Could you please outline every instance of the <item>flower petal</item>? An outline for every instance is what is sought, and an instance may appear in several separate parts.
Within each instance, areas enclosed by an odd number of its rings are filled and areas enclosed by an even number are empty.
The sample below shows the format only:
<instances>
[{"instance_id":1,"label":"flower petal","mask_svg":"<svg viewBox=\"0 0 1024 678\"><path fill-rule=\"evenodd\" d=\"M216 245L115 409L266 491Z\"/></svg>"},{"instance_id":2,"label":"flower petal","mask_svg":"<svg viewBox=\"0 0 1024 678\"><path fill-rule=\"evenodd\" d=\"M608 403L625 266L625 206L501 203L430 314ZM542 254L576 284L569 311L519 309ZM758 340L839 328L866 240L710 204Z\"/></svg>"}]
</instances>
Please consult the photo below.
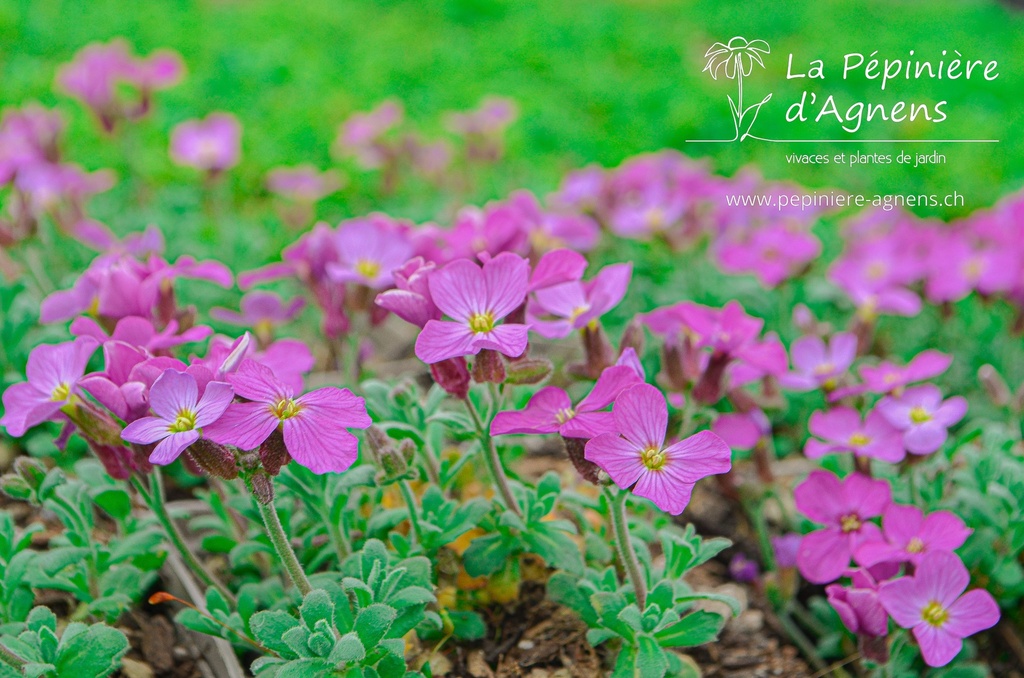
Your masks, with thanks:
<instances>
[{"instance_id":1,"label":"flower petal","mask_svg":"<svg viewBox=\"0 0 1024 678\"><path fill-rule=\"evenodd\" d=\"M132 443L143 444L151 444L163 439L171 435L168 421L157 417L144 417L131 423L122 431L121 435L122 439Z\"/></svg>"},{"instance_id":2,"label":"flower petal","mask_svg":"<svg viewBox=\"0 0 1024 678\"><path fill-rule=\"evenodd\" d=\"M710 431L701 431L666 448L664 452L666 459L664 471L678 481L692 484L709 475L721 474L729 471L731 467L731 449L719 436Z\"/></svg>"},{"instance_id":3,"label":"flower petal","mask_svg":"<svg viewBox=\"0 0 1024 678\"><path fill-rule=\"evenodd\" d=\"M197 406L195 427L200 428L214 422L221 416L231 403L234 397L234 392L231 385L225 382L213 381L207 384L205 391Z\"/></svg>"},{"instance_id":4,"label":"flower petal","mask_svg":"<svg viewBox=\"0 0 1024 678\"><path fill-rule=\"evenodd\" d=\"M348 469L358 457L358 439L344 428L337 426L325 426L314 417L306 417L299 415L285 420L283 424L283 434L285 445L289 453L296 462L318 474L333 472L339 473Z\"/></svg>"},{"instance_id":5,"label":"flower petal","mask_svg":"<svg viewBox=\"0 0 1024 678\"><path fill-rule=\"evenodd\" d=\"M199 438L199 431L191 430L171 434L161 440L154 449L149 458L150 463L154 464L165 465L169 464L179 457L182 452Z\"/></svg>"},{"instance_id":6,"label":"flower petal","mask_svg":"<svg viewBox=\"0 0 1024 678\"><path fill-rule=\"evenodd\" d=\"M494 417L491 427L491 435L552 433L560 429L556 414L560 411L571 409L572 405L571 400L563 389L548 386L536 392L522 411L501 411Z\"/></svg>"},{"instance_id":7,"label":"flower petal","mask_svg":"<svg viewBox=\"0 0 1024 678\"><path fill-rule=\"evenodd\" d=\"M232 403L216 421L203 429L203 436L221 444L234 446L245 451L256 449L277 427L280 422L265 402L246 402L244 403Z\"/></svg>"},{"instance_id":8,"label":"flower petal","mask_svg":"<svg viewBox=\"0 0 1024 678\"><path fill-rule=\"evenodd\" d=\"M432 364L452 358L478 353L480 349L474 346L475 335L466 323L459 322L429 320L417 338L415 345L416 356L425 363Z\"/></svg>"},{"instance_id":9,"label":"flower petal","mask_svg":"<svg viewBox=\"0 0 1024 678\"><path fill-rule=\"evenodd\" d=\"M1000 615L999 606L989 592L982 589L975 589L965 593L947 609L949 616L942 628L957 636L966 637L992 627L999 621Z\"/></svg>"},{"instance_id":10,"label":"flower petal","mask_svg":"<svg viewBox=\"0 0 1024 678\"><path fill-rule=\"evenodd\" d=\"M634 494L648 499L655 503L660 509L672 515L677 515L683 512L690 500L694 484L690 483L682 483L668 474L660 471L644 470L633 489Z\"/></svg>"},{"instance_id":11,"label":"flower petal","mask_svg":"<svg viewBox=\"0 0 1024 678\"><path fill-rule=\"evenodd\" d=\"M638 448L655 447L660 449L664 444L668 419L667 407L664 397L657 388L648 384L641 384L623 391L615 402L613 412L618 430Z\"/></svg>"},{"instance_id":12,"label":"flower petal","mask_svg":"<svg viewBox=\"0 0 1024 678\"><path fill-rule=\"evenodd\" d=\"M596 464L608 473L616 484L623 489L627 489L636 483L645 469L641 460L640 450L635 445L616 434L606 433L593 438L586 443L584 458Z\"/></svg>"}]
</instances>

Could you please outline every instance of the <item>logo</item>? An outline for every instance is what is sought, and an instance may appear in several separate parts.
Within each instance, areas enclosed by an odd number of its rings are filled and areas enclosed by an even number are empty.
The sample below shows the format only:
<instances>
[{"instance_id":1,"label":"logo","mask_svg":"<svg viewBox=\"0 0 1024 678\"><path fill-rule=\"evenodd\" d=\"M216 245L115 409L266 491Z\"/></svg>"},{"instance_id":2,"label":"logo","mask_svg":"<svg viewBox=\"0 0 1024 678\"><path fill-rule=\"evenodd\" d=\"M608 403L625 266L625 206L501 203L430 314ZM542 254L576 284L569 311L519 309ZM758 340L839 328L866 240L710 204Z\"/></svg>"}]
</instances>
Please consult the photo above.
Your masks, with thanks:
<instances>
[{"instance_id":1,"label":"logo","mask_svg":"<svg viewBox=\"0 0 1024 678\"><path fill-rule=\"evenodd\" d=\"M720 72L728 79L737 81L737 97L735 101L731 95L727 95L735 129L735 136L731 139L720 141L742 141L748 138L756 138L750 132L762 107L773 97L771 92L757 103L744 108L744 78L751 76L755 64L764 69L763 55L770 55L770 46L766 41L758 39L749 41L740 36L735 36L726 44L718 42L711 46L705 54L706 64L703 71L708 72L716 81Z\"/></svg>"}]
</instances>

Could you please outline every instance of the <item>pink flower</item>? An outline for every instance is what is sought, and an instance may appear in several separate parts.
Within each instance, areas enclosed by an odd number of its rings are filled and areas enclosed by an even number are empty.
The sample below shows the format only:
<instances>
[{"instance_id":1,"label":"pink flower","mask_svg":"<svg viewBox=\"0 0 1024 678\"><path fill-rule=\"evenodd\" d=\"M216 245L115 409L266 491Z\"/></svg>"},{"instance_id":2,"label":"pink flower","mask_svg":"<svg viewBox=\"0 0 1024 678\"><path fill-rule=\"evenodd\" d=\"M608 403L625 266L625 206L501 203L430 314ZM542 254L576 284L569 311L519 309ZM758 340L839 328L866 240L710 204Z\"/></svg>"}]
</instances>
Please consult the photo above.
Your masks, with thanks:
<instances>
[{"instance_id":1,"label":"pink flower","mask_svg":"<svg viewBox=\"0 0 1024 678\"><path fill-rule=\"evenodd\" d=\"M429 277L429 289L434 303L451 321L429 320L417 338L415 349L417 357L425 363L432 364L443 360L477 353L484 349L495 350L512 358L520 355L526 350L528 329L526 325L508 323L496 324L521 305L525 298L530 267L526 260L512 253L502 253L484 264L482 268L467 260L456 260Z\"/></svg>"},{"instance_id":2,"label":"pink flower","mask_svg":"<svg viewBox=\"0 0 1024 678\"><path fill-rule=\"evenodd\" d=\"M899 505L894 503L887 508L882 519L885 541L869 542L861 546L854 555L858 563L866 567L885 562L911 562L917 567L925 555L934 551L953 551L962 546L972 531L960 518L947 511L936 511L925 516L921 510L913 506Z\"/></svg>"},{"instance_id":3,"label":"pink flower","mask_svg":"<svg viewBox=\"0 0 1024 678\"><path fill-rule=\"evenodd\" d=\"M993 626L998 622L1000 615L999 608L992 596L985 590L977 589L964 593L970 580L967 569L956 555L945 551L935 551L923 557L912 578L906 576L882 585L879 595L882 605L900 627L911 629L920 646L923 659L930 666L937 667L947 665L962 649L962 639Z\"/></svg>"},{"instance_id":4,"label":"pink flower","mask_svg":"<svg viewBox=\"0 0 1024 678\"><path fill-rule=\"evenodd\" d=\"M251 360L244 360L235 373L227 376L237 395L247 401L232 403L222 417L205 432L212 441L246 450L256 449L280 426L286 450L295 461L317 474L346 471L358 457L358 439L346 428L366 428L372 423L362 398L356 397L349 390L332 387L321 388L296 397L292 388L277 378L270 368Z\"/></svg>"},{"instance_id":5,"label":"pink flower","mask_svg":"<svg viewBox=\"0 0 1024 678\"><path fill-rule=\"evenodd\" d=\"M809 390L815 388L822 388L829 391L835 389L841 377L848 371L856 358L857 338L852 333L840 332L830 338L828 345L818 336L804 336L794 341L791 347L792 360L795 371L785 375L779 380L782 385L793 390Z\"/></svg>"},{"instance_id":6,"label":"pink flower","mask_svg":"<svg viewBox=\"0 0 1024 678\"><path fill-rule=\"evenodd\" d=\"M295 297L286 303L282 298L272 292L254 291L243 296L240 305L240 312L225 308L215 307L210 310L210 316L215 319L230 324L250 328L270 328L290 322L299 314L305 305L305 300L300 297Z\"/></svg>"},{"instance_id":7,"label":"pink flower","mask_svg":"<svg viewBox=\"0 0 1024 678\"><path fill-rule=\"evenodd\" d=\"M267 174L266 183L268 190L282 197L301 203L312 204L337 191L342 182L340 174L334 170L329 170L321 172L311 165L300 165L292 167L276 167Z\"/></svg>"},{"instance_id":8,"label":"pink flower","mask_svg":"<svg viewBox=\"0 0 1024 678\"><path fill-rule=\"evenodd\" d=\"M881 540L881 531L870 519L879 516L891 502L891 489L885 481L872 479L854 472L843 481L828 471L818 470L812 472L805 481L795 488L794 493L797 508L810 519L826 526L803 537L797 557L797 565L802 575L810 582L820 584L836 580L846 570L852 555L865 542Z\"/></svg>"},{"instance_id":9,"label":"pink flower","mask_svg":"<svg viewBox=\"0 0 1024 678\"><path fill-rule=\"evenodd\" d=\"M29 428L52 418L80 392L80 384L88 362L98 345L94 338L82 337L73 341L60 344L47 344L36 346L29 355L26 368L27 381L12 385L3 393L4 414L0 422L12 437L21 437Z\"/></svg>"},{"instance_id":10,"label":"pink flower","mask_svg":"<svg viewBox=\"0 0 1024 678\"><path fill-rule=\"evenodd\" d=\"M961 300L974 290L987 294L1007 291L1012 287L1020 269L1020 253L1011 248L994 246L980 248L972 246L965 234L949 234L936 243L931 256L929 276L925 288L927 298L935 303Z\"/></svg>"},{"instance_id":11,"label":"pink flower","mask_svg":"<svg viewBox=\"0 0 1024 678\"><path fill-rule=\"evenodd\" d=\"M751 273L766 287L774 287L793 276L820 254L821 244L814 236L782 222L757 227L742 240L727 242L717 249L717 260L722 269L729 273Z\"/></svg>"},{"instance_id":12,"label":"pink flower","mask_svg":"<svg viewBox=\"0 0 1024 678\"><path fill-rule=\"evenodd\" d=\"M626 293L631 278L632 264L612 264L604 268L592 279L586 282L569 282L537 290L527 308L531 329L549 339L561 338L596 321L620 302ZM546 316L554 316L552 320L542 319Z\"/></svg>"},{"instance_id":13,"label":"pink flower","mask_svg":"<svg viewBox=\"0 0 1024 678\"><path fill-rule=\"evenodd\" d=\"M201 399L199 385L192 373L168 369L153 384L149 391L149 404L156 416L143 417L129 424L122 432L122 438L126 441L145 445L157 443L149 458L150 463L163 465L170 464L188 447L200 438L203 427L210 425L223 415L231 402L234 394L230 385L224 382L212 381L206 383Z\"/></svg>"},{"instance_id":14,"label":"pink flower","mask_svg":"<svg viewBox=\"0 0 1024 678\"><path fill-rule=\"evenodd\" d=\"M586 445L585 458L601 467L621 489L632 488L633 494L650 499L661 509L675 515L681 513L687 505L696 482L705 476L727 472L731 466L731 451L722 439L710 431L703 431L666 447L667 408L664 398L658 389L648 384L641 384L625 390L615 402L613 416L618 433L604 433L593 438Z\"/></svg>"},{"instance_id":15,"label":"pink flower","mask_svg":"<svg viewBox=\"0 0 1024 678\"><path fill-rule=\"evenodd\" d=\"M854 634L873 637L883 637L888 635L888 616L880 601L878 593L879 584L867 569L857 569L849 573L853 584L849 588L837 584L831 584L825 588L828 601L836 611L845 626Z\"/></svg>"},{"instance_id":16,"label":"pink flower","mask_svg":"<svg viewBox=\"0 0 1024 678\"><path fill-rule=\"evenodd\" d=\"M927 350L915 356L905 367L900 367L890 362L883 362L876 366L862 365L859 370L867 391L880 394L891 394L898 395L909 384L930 379L946 371L952 362L953 357L934 350Z\"/></svg>"},{"instance_id":17,"label":"pink flower","mask_svg":"<svg viewBox=\"0 0 1024 678\"><path fill-rule=\"evenodd\" d=\"M428 280L435 268L434 262L425 262L422 257L414 257L393 272L396 289L385 290L376 296L375 303L393 313L407 322L422 328L431 320L440 320L443 314L435 305L430 294Z\"/></svg>"},{"instance_id":18,"label":"pink flower","mask_svg":"<svg viewBox=\"0 0 1024 678\"><path fill-rule=\"evenodd\" d=\"M715 419L712 426L712 431L721 437L732 449L747 450L754 448L762 437L771 432L771 424L762 410L756 408L748 412L738 412L722 414Z\"/></svg>"},{"instance_id":19,"label":"pink flower","mask_svg":"<svg viewBox=\"0 0 1024 678\"><path fill-rule=\"evenodd\" d=\"M803 538L802 535L795 533L788 533L783 535L772 537L771 542L777 567L781 569L795 568L797 563L797 555Z\"/></svg>"},{"instance_id":20,"label":"pink flower","mask_svg":"<svg viewBox=\"0 0 1024 678\"><path fill-rule=\"evenodd\" d=\"M136 316L128 316L118 320L113 333L109 335L91 316L80 316L71 323L70 330L74 336L89 336L102 343L109 341L120 341L153 352L160 351L183 344L201 341L212 334L212 329L206 326L196 325L178 334L179 323L172 319L162 330L157 331L150 320Z\"/></svg>"},{"instance_id":21,"label":"pink flower","mask_svg":"<svg viewBox=\"0 0 1024 678\"><path fill-rule=\"evenodd\" d=\"M196 361L221 376L223 371L232 372L244 358L250 359L271 369L277 378L295 391L300 391L303 387L303 376L313 368L315 359L308 346L300 340L290 338L278 339L261 350L253 342L246 340L246 335L234 341L218 334L211 340L206 357ZM223 367L228 359L235 364L229 369Z\"/></svg>"},{"instance_id":22,"label":"pink flower","mask_svg":"<svg viewBox=\"0 0 1024 678\"><path fill-rule=\"evenodd\" d=\"M902 431L904 444L907 450L914 454L929 454L939 449L948 437L948 429L963 418L967 410L967 401L962 397L956 396L943 401L941 392L938 387L929 384L908 388L901 396L887 396L880 401L877 408L893 426Z\"/></svg>"},{"instance_id":23,"label":"pink flower","mask_svg":"<svg viewBox=\"0 0 1024 678\"><path fill-rule=\"evenodd\" d=\"M642 382L642 378L629 366L620 365L607 368L601 374L590 393L574 406L567 393L562 389L551 386L540 389L531 399L524 410L499 412L494 418L491 427L491 435L560 433L563 437L588 439L603 433L613 433L617 430L612 413L605 410L625 389Z\"/></svg>"},{"instance_id":24,"label":"pink flower","mask_svg":"<svg viewBox=\"0 0 1024 678\"><path fill-rule=\"evenodd\" d=\"M905 457L902 435L877 409L870 412L862 423L860 414L851 407L839 407L826 411L817 411L812 414L809 424L810 433L824 440L808 439L804 451L806 456L811 459L818 459L828 454L849 452L861 457L871 458L891 463L897 463Z\"/></svg>"},{"instance_id":25,"label":"pink flower","mask_svg":"<svg viewBox=\"0 0 1024 678\"><path fill-rule=\"evenodd\" d=\"M233 167L238 163L240 157L242 127L235 116L225 113L212 113L202 120L190 120L180 124L172 130L170 152L171 158L176 164L214 173L224 171Z\"/></svg>"},{"instance_id":26,"label":"pink flower","mask_svg":"<svg viewBox=\"0 0 1024 678\"><path fill-rule=\"evenodd\" d=\"M393 271L403 266L413 254L413 248L406 234L398 225L387 218L372 216L367 219L356 219L340 224L335 241L339 261L327 264L326 271L333 281L341 283L357 283L373 289L382 289L393 285Z\"/></svg>"},{"instance_id":27,"label":"pink flower","mask_svg":"<svg viewBox=\"0 0 1024 678\"><path fill-rule=\"evenodd\" d=\"M402 121L404 114L401 102L389 98L374 109L368 112L352 114L341 126L335 145L342 155L354 157L364 168L371 169L383 166L389 159L390 148L384 143L384 136Z\"/></svg>"}]
</instances>

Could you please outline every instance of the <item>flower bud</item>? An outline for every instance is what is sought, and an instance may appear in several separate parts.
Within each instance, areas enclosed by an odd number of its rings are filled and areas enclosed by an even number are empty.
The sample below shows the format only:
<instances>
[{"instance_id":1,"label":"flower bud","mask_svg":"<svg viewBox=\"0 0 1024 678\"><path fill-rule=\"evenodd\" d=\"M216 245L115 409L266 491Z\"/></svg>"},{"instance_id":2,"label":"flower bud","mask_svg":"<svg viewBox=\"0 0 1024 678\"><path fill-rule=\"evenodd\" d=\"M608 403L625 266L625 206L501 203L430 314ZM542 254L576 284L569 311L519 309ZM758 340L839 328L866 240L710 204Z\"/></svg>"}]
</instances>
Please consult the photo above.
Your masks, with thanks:
<instances>
[{"instance_id":1,"label":"flower bud","mask_svg":"<svg viewBox=\"0 0 1024 678\"><path fill-rule=\"evenodd\" d=\"M999 407L1005 407L1009 405L1012 397L1009 387L1005 381L992 365L986 364L979 368L978 373L978 379L987 395L993 404Z\"/></svg>"},{"instance_id":2,"label":"flower bud","mask_svg":"<svg viewBox=\"0 0 1024 678\"><path fill-rule=\"evenodd\" d=\"M250 490L258 502L264 505L268 505L273 501L274 495L273 483L271 477L261 470L249 477L249 482Z\"/></svg>"},{"instance_id":3,"label":"flower bud","mask_svg":"<svg viewBox=\"0 0 1024 678\"><path fill-rule=\"evenodd\" d=\"M536 384L547 378L553 371L552 363L548 360L544 359L525 358L508 363L507 367L506 383L517 385Z\"/></svg>"},{"instance_id":4,"label":"flower bud","mask_svg":"<svg viewBox=\"0 0 1024 678\"><path fill-rule=\"evenodd\" d=\"M448 393L460 399L465 399L468 395L470 376L465 359L458 357L431 364L430 371L434 381Z\"/></svg>"},{"instance_id":5,"label":"flower bud","mask_svg":"<svg viewBox=\"0 0 1024 678\"><path fill-rule=\"evenodd\" d=\"M593 379L597 379L604 369L614 364L615 354L600 324L586 325L582 330L582 339L586 357L585 362L587 376Z\"/></svg>"},{"instance_id":6,"label":"flower bud","mask_svg":"<svg viewBox=\"0 0 1024 678\"><path fill-rule=\"evenodd\" d=\"M642 355L646 339L643 327L639 321L634 318L627 326L621 338L619 345L620 356L627 349L632 348L638 356Z\"/></svg>"},{"instance_id":7,"label":"flower bud","mask_svg":"<svg viewBox=\"0 0 1024 678\"><path fill-rule=\"evenodd\" d=\"M234 456L230 450L224 446L204 438L200 438L186 450L192 458L207 474L227 480L238 478L238 467Z\"/></svg>"},{"instance_id":8,"label":"flower bud","mask_svg":"<svg viewBox=\"0 0 1024 678\"><path fill-rule=\"evenodd\" d=\"M693 390L692 395L696 401L705 404L713 404L721 399L723 390L723 379L726 368L731 361L731 357L726 354L716 354L711 357L707 367Z\"/></svg>"},{"instance_id":9,"label":"flower bud","mask_svg":"<svg viewBox=\"0 0 1024 678\"><path fill-rule=\"evenodd\" d=\"M13 470L33 491L37 491L45 478L48 470L46 466L42 461L29 457L21 456L16 458L13 464Z\"/></svg>"},{"instance_id":10,"label":"flower bud","mask_svg":"<svg viewBox=\"0 0 1024 678\"><path fill-rule=\"evenodd\" d=\"M404 454L395 448L389 436L377 426L371 425L366 431L366 442L383 474L380 484L388 484L404 477L408 471L408 466Z\"/></svg>"},{"instance_id":11,"label":"flower bud","mask_svg":"<svg viewBox=\"0 0 1024 678\"><path fill-rule=\"evenodd\" d=\"M572 438L562 437L568 458L582 478L594 484L599 484L601 471L600 467L585 458L585 451L586 439L578 438Z\"/></svg>"},{"instance_id":12,"label":"flower bud","mask_svg":"<svg viewBox=\"0 0 1024 678\"><path fill-rule=\"evenodd\" d=\"M404 409L408 409L416 405L419 399L419 390L415 382L410 379L405 379L397 384L390 392L391 398L398 407Z\"/></svg>"},{"instance_id":13,"label":"flower bud","mask_svg":"<svg viewBox=\"0 0 1024 678\"><path fill-rule=\"evenodd\" d=\"M263 467L266 472L272 476L278 475L282 467L291 461L291 457L286 447L281 430L278 428L273 431L257 450Z\"/></svg>"},{"instance_id":14,"label":"flower bud","mask_svg":"<svg viewBox=\"0 0 1024 678\"><path fill-rule=\"evenodd\" d=\"M100 444L115 446L122 446L123 442L121 438L122 427L105 411L93 406L86 402L75 399L72 403L64 406L62 410L79 429L83 437L90 439Z\"/></svg>"},{"instance_id":15,"label":"flower bud","mask_svg":"<svg viewBox=\"0 0 1024 678\"><path fill-rule=\"evenodd\" d=\"M407 464L411 464L416 456L417 448L416 444L410 439L404 439L399 443L398 452Z\"/></svg>"},{"instance_id":16,"label":"flower bud","mask_svg":"<svg viewBox=\"0 0 1024 678\"><path fill-rule=\"evenodd\" d=\"M99 442L83 435L89 447L94 453L102 464L107 473L113 478L121 480L127 480L134 469L134 461L131 450L122 444L112 445Z\"/></svg>"},{"instance_id":17,"label":"flower bud","mask_svg":"<svg viewBox=\"0 0 1024 678\"><path fill-rule=\"evenodd\" d=\"M474 381L478 383L494 383L499 384L504 382L506 377L506 370L502 357L497 351L490 349L483 349L477 355L473 363L473 369L472 376Z\"/></svg>"}]
</instances>

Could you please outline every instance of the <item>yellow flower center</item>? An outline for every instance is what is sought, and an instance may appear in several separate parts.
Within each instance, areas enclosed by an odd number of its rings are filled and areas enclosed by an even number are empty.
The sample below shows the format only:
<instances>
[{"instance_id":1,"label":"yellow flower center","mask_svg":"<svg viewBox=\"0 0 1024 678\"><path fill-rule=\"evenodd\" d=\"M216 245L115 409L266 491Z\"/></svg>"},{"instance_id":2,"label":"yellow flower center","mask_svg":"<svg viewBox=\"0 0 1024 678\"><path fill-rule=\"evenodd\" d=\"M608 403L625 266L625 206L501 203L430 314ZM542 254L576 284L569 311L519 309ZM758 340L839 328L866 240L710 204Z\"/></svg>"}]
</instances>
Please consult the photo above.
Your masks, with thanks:
<instances>
[{"instance_id":1,"label":"yellow flower center","mask_svg":"<svg viewBox=\"0 0 1024 678\"><path fill-rule=\"evenodd\" d=\"M921 614L922 619L929 624L936 627L940 627L945 623L949 616L949 612L940 605L937 601L932 601L922 609Z\"/></svg>"},{"instance_id":2,"label":"yellow flower center","mask_svg":"<svg viewBox=\"0 0 1024 678\"><path fill-rule=\"evenodd\" d=\"M576 414L574 409L570 407L571 408L560 409L555 415L556 419L559 424L563 424L567 421L573 418Z\"/></svg>"},{"instance_id":3,"label":"yellow flower center","mask_svg":"<svg viewBox=\"0 0 1024 678\"><path fill-rule=\"evenodd\" d=\"M647 210L646 215L646 220L649 226L654 229L659 229L664 227L665 223L665 213L659 208L655 207Z\"/></svg>"},{"instance_id":4,"label":"yellow flower center","mask_svg":"<svg viewBox=\"0 0 1024 678\"><path fill-rule=\"evenodd\" d=\"M965 276L972 280L975 280L981 276L984 268L982 261L977 258L972 258L965 263L963 267L963 272Z\"/></svg>"},{"instance_id":5,"label":"yellow flower center","mask_svg":"<svg viewBox=\"0 0 1024 678\"><path fill-rule=\"evenodd\" d=\"M912 422L916 424L924 423L932 419L931 414L922 407L918 406L911 409L909 415Z\"/></svg>"},{"instance_id":6,"label":"yellow flower center","mask_svg":"<svg viewBox=\"0 0 1024 678\"><path fill-rule=\"evenodd\" d=\"M377 277L381 269L381 263L367 259L361 259L356 262L354 268L359 274L365 278L371 280Z\"/></svg>"},{"instance_id":7,"label":"yellow flower center","mask_svg":"<svg viewBox=\"0 0 1024 678\"><path fill-rule=\"evenodd\" d=\"M925 548L924 544L921 539L917 537L913 537L908 543L905 549L908 553L919 553L924 552Z\"/></svg>"},{"instance_id":8,"label":"yellow flower center","mask_svg":"<svg viewBox=\"0 0 1024 678\"><path fill-rule=\"evenodd\" d=\"M271 406L271 411L278 419L283 421L296 415L303 408L291 398L283 398Z\"/></svg>"},{"instance_id":9,"label":"yellow flower center","mask_svg":"<svg viewBox=\"0 0 1024 678\"><path fill-rule=\"evenodd\" d=\"M862 522L859 516L855 513L851 513L843 516L840 519L840 525L843 532L848 533L856 531L860 529L862 525Z\"/></svg>"},{"instance_id":10,"label":"yellow flower center","mask_svg":"<svg viewBox=\"0 0 1024 678\"><path fill-rule=\"evenodd\" d=\"M854 433L849 439L849 444L854 447L862 447L870 443L871 439L862 433Z\"/></svg>"},{"instance_id":11,"label":"yellow flower center","mask_svg":"<svg viewBox=\"0 0 1024 678\"><path fill-rule=\"evenodd\" d=\"M666 456L663 450L657 447L652 446L645 449L641 452L641 460L646 468L653 471L657 471L663 468L666 462Z\"/></svg>"},{"instance_id":12,"label":"yellow flower center","mask_svg":"<svg viewBox=\"0 0 1024 678\"><path fill-rule=\"evenodd\" d=\"M815 375L821 376L829 374L835 370L834 363L827 362L819 365L815 367L813 371Z\"/></svg>"},{"instance_id":13,"label":"yellow flower center","mask_svg":"<svg viewBox=\"0 0 1024 678\"><path fill-rule=\"evenodd\" d=\"M570 315L569 320L574 321L580 316L590 310L590 305L585 305L574 308Z\"/></svg>"},{"instance_id":14,"label":"yellow flower center","mask_svg":"<svg viewBox=\"0 0 1024 678\"><path fill-rule=\"evenodd\" d=\"M874 262L867 267L867 275L869 279L877 280L884 276L887 269L884 263L878 262Z\"/></svg>"},{"instance_id":15,"label":"yellow flower center","mask_svg":"<svg viewBox=\"0 0 1024 678\"><path fill-rule=\"evenodd\" d=\"M494 328L495 323L493 313L489 311L482 313L474 313L469 318L469 326L472 331L477 334L491 332Z\"/></svg>"},{"instance_id":16,"label":"yellow flower center","mask_svg":"<svg viewBox=\"0 0 1024 678\"><path fill-rule=\"evenodd\" d=\"M51 400L55 402L61 402L67 400L70 395L70 384L63 382L53 389L51 396Z\"/></svg>"},{"instance_id":17,"label":"yellow flower center","mask_svg":"<svg viewBox=\"0 0 1024 678\"><path fill-rule=\"evenodd\" d=\"M193 430L195 428L196 414L190 410L182 409L178 413L174 422L167 429L172 433L179 433Z\"/></svg>"}]
</instances>

